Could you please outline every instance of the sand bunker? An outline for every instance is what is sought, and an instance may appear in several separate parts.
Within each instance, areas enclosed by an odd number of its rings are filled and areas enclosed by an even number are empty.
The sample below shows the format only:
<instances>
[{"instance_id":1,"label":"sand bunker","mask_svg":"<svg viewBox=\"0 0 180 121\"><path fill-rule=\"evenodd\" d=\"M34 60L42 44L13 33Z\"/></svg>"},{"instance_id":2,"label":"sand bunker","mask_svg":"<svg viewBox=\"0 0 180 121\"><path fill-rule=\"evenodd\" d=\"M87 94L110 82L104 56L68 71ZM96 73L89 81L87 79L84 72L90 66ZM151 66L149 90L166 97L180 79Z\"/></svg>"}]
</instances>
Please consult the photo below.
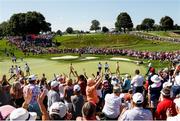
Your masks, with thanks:
<instances>
[{"instance_id":1,"label":"sand bunker","mask_svg":"<svg viewBox=\"0 0 180 121\"><path fill-rule=\"evenodd\" d=\"M58 59L62 60L60 59L64 60L77 59L79 57L77 56L73 56L69 55L67 56L55 57L50 58L53 60L60 60Z\"/></svg>"},{"instance_id":2,"label":"sand bunker","mask_svg":"<svg viewBox=\"0 0 180 121\"><path fill-rule=\"evenodd\" d=\"M80 60L91 60L99 58L97 57L86 57L84 58Z\"/></svg>"},{"instance_id":3,"label":"sand bunker","mask_svg":"<svg viewBox=\"0 0 180 121\"><path fill-rule=\"evenodd\" d=\"M125 58L113 57L109 59L112 60L117 60L128 61L132 61L132 60Z\"/></svg>"}]
</instances>

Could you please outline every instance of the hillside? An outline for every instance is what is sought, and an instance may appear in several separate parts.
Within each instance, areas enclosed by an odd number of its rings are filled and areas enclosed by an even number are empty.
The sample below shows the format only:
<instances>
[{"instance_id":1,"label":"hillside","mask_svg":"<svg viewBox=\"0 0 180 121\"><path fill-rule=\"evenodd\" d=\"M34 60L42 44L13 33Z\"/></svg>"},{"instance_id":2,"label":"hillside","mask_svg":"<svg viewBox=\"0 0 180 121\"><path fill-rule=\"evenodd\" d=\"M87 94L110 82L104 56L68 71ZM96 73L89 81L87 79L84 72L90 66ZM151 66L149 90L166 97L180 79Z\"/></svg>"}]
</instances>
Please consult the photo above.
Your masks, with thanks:
<instances>
[{"instance_id":1,"label":"hillside","mask_svg":"<svg viewBox=\"0 0 180 121\"><path fill-rule=\"evenodd\" d=\"M54 41L60 42L62 44L58 47L61 48L72 48L91 47L98 47L113 48L130 49L139 50L158 51L169 51L180 50L180 44L172 43L168 42L152 41L143 39L139 37L133 35L123 34L119 35L101 34L89 34L87 35L76 35L60 36L56 36L54 39Z\"/></svg>"}]
</instances>

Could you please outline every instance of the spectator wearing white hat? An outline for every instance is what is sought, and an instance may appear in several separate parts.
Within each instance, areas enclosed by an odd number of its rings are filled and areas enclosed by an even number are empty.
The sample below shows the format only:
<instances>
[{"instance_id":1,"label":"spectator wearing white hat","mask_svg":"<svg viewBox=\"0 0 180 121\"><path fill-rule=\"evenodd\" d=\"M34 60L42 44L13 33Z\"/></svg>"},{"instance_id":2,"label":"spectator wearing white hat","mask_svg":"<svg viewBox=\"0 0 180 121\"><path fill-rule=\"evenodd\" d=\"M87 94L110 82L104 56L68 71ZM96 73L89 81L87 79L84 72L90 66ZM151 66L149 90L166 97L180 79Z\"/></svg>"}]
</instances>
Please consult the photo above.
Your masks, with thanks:
<instances>
[{"instance_id":1,"label":"spectator wearing white hat","mask_svg":"<svg viewBox=\"0 0 180 121\"><path fill-rule=\"evenodd\" d=\"M74 90L74 94L75 95L71 96L71 101L73 105L73 119L76 119L76 117L81 116L82 116L82 115L81 111L84 103L84 99L82 94L81 93L81 87L77 84L78 85L74 85L73 92Z\"/></svg>"},{"instance_id":2,"label":"spectator wearing white hat","mask_svg":"<svg viewBox=\"0 0 180 121\"><path fill-rule=\"evenodd\" d=\"M171 118L170 114L171 116L170 111L167 111L166 115L167 113L167 121L180 121L180 98L178 98L174 100L174 102L176 106L175 105L177 114L176 116L172 116Z\"/></svg>"},{"instance_id":3,"label":"spectator wearing white hat","mask_svg":"<svg viewBox=\"0 0 180 121\"><path fill-rule=\"evenodd\" d=\"M41 92L39 87L40 86L36 85L36 75L32 75L28 77L29 84L24 87L23 91L24 95L26 95L28 90L30 89L32 92L32 96L31 100L29 104L29 108L28 106L29 111L36 111L39 117L41 115L39 107L37 101L37 97L40 93Z\"/></svg>"},{"instance_id":4,"label":"spectator wearing white hat","mask_svg":"<svg viewBox=\"0 0 180 121\"><path fill-rule=\"evenodd\" d=\"M10 115L10 121L21 121L19 120L24 121L28 121L28 120L32 121L36 121L37 113L33 112L28 112L26 109L22 108L18 108L14 110L13 110Z\"/></svg>"},{"instance_id":5,"label":"spectator wearing white hat","mask_svg":"<svg viewBox=\"0 0 180 121\"><path fill-rule=\"evenodd\" d=\"M120 87L118 86L114 86L113 89L113 93L111 94L106 94L105 99L105 104L102 111L104 114L107 120L117 120L119 115L120 115L120 111L122 110L122 101L121 103L122 97L121 99L120 95L122 91Z\"/></svg>"},{"instance_id":6,"label":"spectator wearing white hat","mask_svg":"<svg viewBox=\"0 0 180 121\"><path fill-rule=\"evenodd\" d=\"M141 93L143 92L143 84L144 80L143 76L140 75L140 71L137 69L136 71L135 69L135 74L136 74L132 79L131 84L133 87L133 92L136 93L138 92Z\"/></svg>"},{"instance_id":7,"label":"spectator wearing white hat","mask_svg":"<svg viewBox=\"0 0 180 121\"><path fill-rule=\"evenodd\" d=\"M156 108L157 105L159 100L160 94L160 92L162 88L162 84L161 80L158 75L154 75L151 77L151 81L154 82L150 85L149 86L148 90L149 89L148 91L150 100L150 107L155 108Z\"/></svg>"},{"instance_id":8,"label":"spectator wearing white hat","mask_svg":"<svg viewBox=\"0 0 180 121\"><path fill-rule=\"evenodd\" d=\"M129 120L153 120L152 114L150 110L146 109L143 108L144 97L143 96L141 93L135 93L133 96L133 106L135 107L131 108L133 109L127 110L124 112L122 112L121 116L119 118L120 121Z\"/></svg>"},{"instance_id":9,"label":"spectator wearing white hat","mask_svg":"<svg viewBox=\"0 0 180 121\"><path fill-rule=\"evenodd\" d=\"M51 85L51 88L48 93L47 95L48 97L48 110L54 102L59 102L60 101L59 88L59 82L55 81L52 81L50 87Z\"/></svg>"},{"instance_id":10,"label":"spectator wearing white hat","mask_svg":"<svg viewBox=\"0 0 180 121\"><path fill-rule=\"evenodd\" d=\"M54 102L51 106L49 110L49 116L50 120L70 120L72 116L69 112L68 114L68 110L66 105L62 102Z\"/></svg>"}]
</instances>

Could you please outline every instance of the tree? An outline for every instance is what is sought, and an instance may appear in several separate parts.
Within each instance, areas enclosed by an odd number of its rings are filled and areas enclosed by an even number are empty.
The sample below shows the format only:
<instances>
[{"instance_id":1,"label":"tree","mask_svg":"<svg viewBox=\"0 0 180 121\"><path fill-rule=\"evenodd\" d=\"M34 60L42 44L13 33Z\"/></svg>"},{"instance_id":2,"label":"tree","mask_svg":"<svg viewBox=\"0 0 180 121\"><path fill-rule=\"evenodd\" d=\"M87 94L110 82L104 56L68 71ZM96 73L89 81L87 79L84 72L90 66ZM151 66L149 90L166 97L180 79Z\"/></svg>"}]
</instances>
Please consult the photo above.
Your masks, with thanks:
<instances>
[{"instance_id":1,"label":"tree","mask_svg":"<svg viewBox=\"0 0 180 121\"><path fill-rule=\"evenodd\" d=\"M107 27L103 26L102 29L103 34L104 33L109 32L109 29Z\"/></svg>"},{"instance_id":2,"label":"tree","mask_svg":"<svg viewBox=\"0 0 180 121\"><path fill-rule=\"evenodd\" d=\"M173 27L174 22L172 18L168 16L164 16L166 17L162 17L160 21L160 24L162 28L166 31L166 30L170 30L174 28Z\"/></svg>"},{"instance_id":3,"label":"tree","mask_svg":"<svg viewBox=\"0 0 180 121\"><path fill-rule=\"evenodd\" d=\"M148 30L146 31L153 29L153 28L155 21L153 19L149 18L145 18L142 22L142 24L140 25L144 26L145 30Z\"/></svg>"},{"instance_id":4,"label":"tree","mask_svg":"<svg viewBox=\"0 0 180 121\"><path fill-rule=\"evenodd\" d=\"M61 30L57 30L56 34L62 36L62 31Z\"/></svg>"},{"instance_id":5,"label":"tree","mask_svg":"<svg viewBox=\"0 0 180 121\"><path fill-rule=\"evenodd\" d=\"M68 27L66 30L67 33L72 34L73 32L73 28L72 27Z\"/></svg>"},{"instance_id":6,"label":"tree","mask_svg":"<svg viewBox=\"0 0 180 121\"><path fill-rule=\"evenodd\" d=\"M39 32L46 32L51 31L51 24L45 21L45 18L41 13L33 11L33 12L22 13L14 14L10 17L10 19L8 23L10 28L10 31L13 33L11 34L17 35L34 34L39 34Z\"/></svg>"},{"instance_id":7,"label":"tree","mask_svg":"<svg viewBox=\"0 0 180 121\"><path fill-rule=\"evenodd\" d=\"M95 30L96 31L100 29L99 25L100 27L100 22L97 20L92 20L91 22L92 24L90 28L90 30Z\"/></svg>"},{"instance_id":8,"label":"tree","mask_svg":"<svg viewBox=\"0 0 180 121\"><path fill-rule=\"evenodd\" d=\"M174 25L174 30L180 30L180 26L177 24Z\"/></svg>"},{"instance_id":9,"label":"tree","mask_svg":"<svg viewBox=\"0 0 180 121\"><path fill-rule=\"evenodd\" d=\"M4 36L12 34L11 33L10 29L9 24L8 22L2 22L0 25L0 36Z\"/></svg>"},{"instance_id":10,"label":"tree","mask_svg":"<svg viewBox=\"0 0 180 121\"><path fill-rule=\"evenodd\" d=\"M124 33L126 33L126 29L131 30L133 28L133 24L131 18L128 14L129 13L123 12L119 14L117 18L117 21L115 23L116 30L121 30L123 28Z\"/></svg>"}]
</instances>

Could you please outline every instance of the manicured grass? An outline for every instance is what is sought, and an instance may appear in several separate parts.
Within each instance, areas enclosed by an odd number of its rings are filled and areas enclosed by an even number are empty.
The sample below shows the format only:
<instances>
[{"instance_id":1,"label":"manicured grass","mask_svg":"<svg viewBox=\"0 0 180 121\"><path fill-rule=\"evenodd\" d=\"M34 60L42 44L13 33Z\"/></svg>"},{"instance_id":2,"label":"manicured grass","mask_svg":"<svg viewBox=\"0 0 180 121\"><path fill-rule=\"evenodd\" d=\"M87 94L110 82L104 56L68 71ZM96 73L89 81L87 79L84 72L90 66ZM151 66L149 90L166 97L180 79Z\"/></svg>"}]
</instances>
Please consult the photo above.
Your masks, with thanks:
<instances>
[{"instance_id":1,"label":"manicured grass","mask_svg":"<svg viewBox=\"0 0 180 121\"><path fill-rule=\"evenodd\" d=\"M93 35L89 35L63 36L56 36L53 41L57 41L61 43L62 44L58 47L61 48L73 48L92 47L97 47L112 48L129 49L138 50L157 51L169 51L180 50L180 44L172 43L168 42L154 41L146 40L136 36L132 35L123 34L119 35L101 34L97 34Z\"/></svg>"},{"instance_id":2,"label":"manicured grass","mask_svg":"<svg viewBox=\"0 0 180 121\"><path fill-rule=\"evenodd\" d=\"M110 61L109 59L105 59L86 61L56 61L44 59L26 58L22 63L19 59L17 63L13 64L10 60L11 59L5 59L2 61L0 61L0 76L1 78L3 74L7 74L9 78L9 74L8 72L11 65L17 65L21 66L21 69L24 70L24 66L26 62L28 63L31 69L31 73L36 74L39 76L37 77L41 77L42 73L46 73L48 80L54 79L53 78L54 73L57 74L62 74L64 73L69 74L69 64L72 62L75 69L80 75L81 73L82 75L84 68L87 73L87 75L91 77L92 72L93 73L96 75L98 62L101 62L103 65L103 72L104 70L104 65L106 61L107 61L110 66L112 73L115 73L116 63L116 61ZM140 70L143 75L146 73L146 69L143 65L139 66L137 64L129 62L119 61L121 74L125 75L124 74L128 73L132 75L134 75L135 68L136 69L140 69Z\"/></svg>"}]
</instances>

